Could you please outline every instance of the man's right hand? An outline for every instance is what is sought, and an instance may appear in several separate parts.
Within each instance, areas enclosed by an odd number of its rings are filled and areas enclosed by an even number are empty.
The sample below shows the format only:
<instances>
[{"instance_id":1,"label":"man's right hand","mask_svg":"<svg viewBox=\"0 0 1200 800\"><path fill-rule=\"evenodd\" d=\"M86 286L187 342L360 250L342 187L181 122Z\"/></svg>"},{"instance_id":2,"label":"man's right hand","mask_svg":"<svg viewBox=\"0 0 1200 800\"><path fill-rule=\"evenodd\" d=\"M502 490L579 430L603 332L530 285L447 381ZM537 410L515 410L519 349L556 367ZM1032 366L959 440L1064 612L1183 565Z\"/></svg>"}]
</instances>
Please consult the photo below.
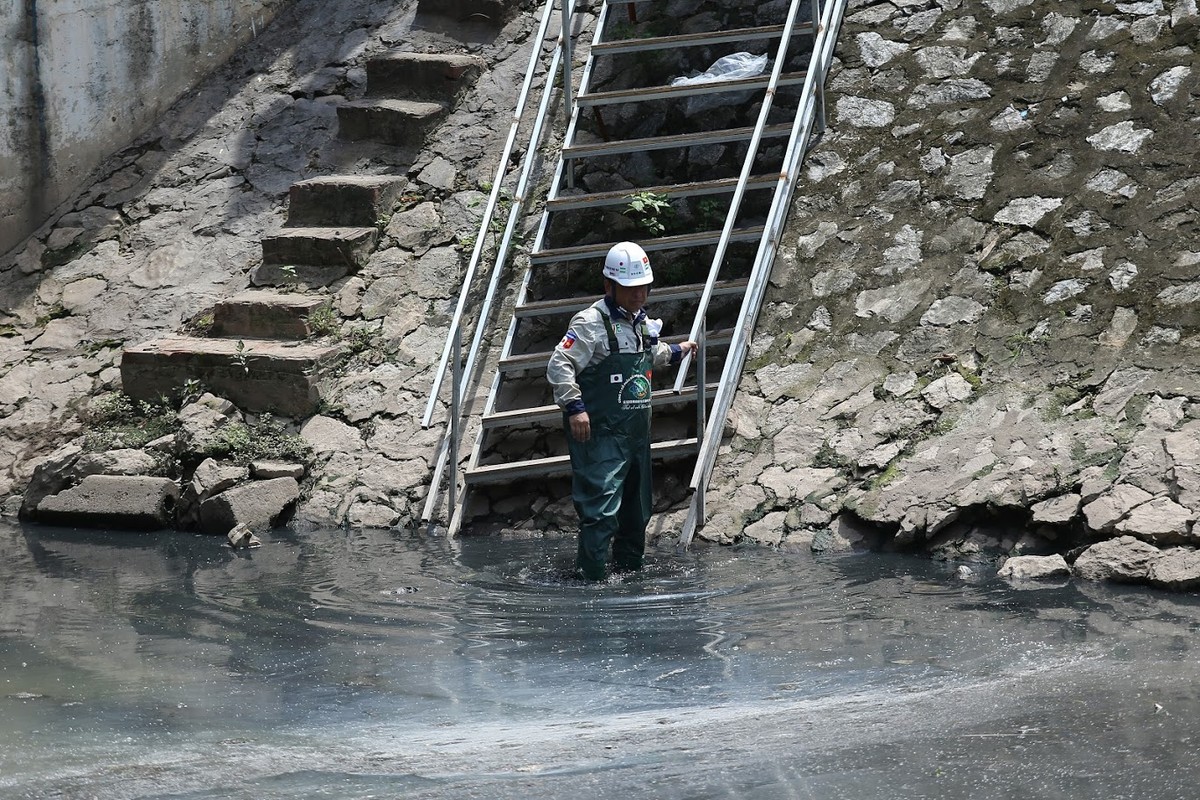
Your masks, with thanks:
<instances>
[{"instance_id":1,"label":"man's right hand","mask_svg":"<svg viewBox=\"0 0 1200 800\"><path fill-rule=\"evenodd\" d=\"M587 412L582 412L569 417L569 424L572 435L577 442L586 442L590 440L590 420Z\"/></svg>"}]
</instances>

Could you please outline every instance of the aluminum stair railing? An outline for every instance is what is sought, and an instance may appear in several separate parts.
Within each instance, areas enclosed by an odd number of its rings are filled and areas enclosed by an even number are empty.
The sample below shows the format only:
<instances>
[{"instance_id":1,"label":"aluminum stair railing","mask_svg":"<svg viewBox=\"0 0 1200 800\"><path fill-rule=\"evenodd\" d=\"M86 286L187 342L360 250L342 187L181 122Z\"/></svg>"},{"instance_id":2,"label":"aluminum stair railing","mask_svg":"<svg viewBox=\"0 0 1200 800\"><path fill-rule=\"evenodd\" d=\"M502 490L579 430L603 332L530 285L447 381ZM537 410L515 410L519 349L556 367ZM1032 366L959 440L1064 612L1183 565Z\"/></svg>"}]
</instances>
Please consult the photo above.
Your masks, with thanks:
<instances>
[{"instance_id":1,"label":"aluminum stair railing","mask_svg":"<svg viewBox=\"0 0 1200 800\"><path fill-rule=\"evenodd\" d=\"M551 214L581 206L579 197L559 197L560 187L572 187L570 164L591 157L711 143L751 142L747 163L752 165L759 142L767 138L781 138L793 130L791 125L767 125L767 108L752 127L593 144L575 144L582 110L617 103L633 103L757 89L767 91L766 107L778 88L808 82L808 74L782 71L791 39L799 33L812 33L812 24L797 24L799 0L793 0L786 25L658 38L659 45L676 47L684 38L689 45L780 37L780 48L770 76L693 86L657 87L601 92L590 91L590 81L596 59L613 53L644 51L653 40L618 43L602 41L612 6L632 7L634 3L607 1L601 7L593 38L529 260L481 418L478 434L464 476L464 495L473 486L569 473L569 460L563 455L484 465L481 458L489 432L509 426L556 420L560 414L553 405L500 410L497 403L507 375L544 369L550 352L517 353L514 349L521 320L553 313L568 313L590 303L577 298L560 301L530 300L530 285L535 269L544 265L602 257L612 243L556 248L544 248ZM731 242L761 242L768 230L763 226L736 227L737 212L746 190L775 187L778 175L752 176L744 164L740 178L651 188L677 198L732 192L731 208L722 231L702 231L639 241L648 252L717 245L723 253ZM694 396L697 406L697 437L652 443L655 457L679 458L696 453L705 433L707 394L718 387L705 386L702 357L697 362L697 386L655 393L655 404L682 403ZM705 306L715 296L745 292L749 284L736 281L717 281L711 273L705 284L656 290L656 299L663 294L675 299L704 297ZM703 343L701 347L729 345L734 335L701 330L690 337ZM583 208L601 204L620 205L630 193L596 193L582 201ZM452 512L450 532L455 534L462 525L465 498ZM487 323L486 316L479 321L477 331ZM473 380L469 370L462 381Z\"/></svg>"},{"instance_id":2,"label":"aluminum stair railing","mask_svg":"<svg viewBox=\"0 0 1200 800\"><path fill-rule=\"evenodd\" d=\"M740 378L770 274L770 268L782 234L788 208L814 127L824 128L824 105L823 84L831 64L838 33L848 0L829 0L820 16L806 80L801 95L799 112L793 122L784 168L779 177L780 183L775 195L749 282L746 298L733 332L721 378L718 382L711 413L712 424L707 426L689 486L693 499L678 543L683 548L689 546L697 529L703 526L705 519L705 496L723 434L724 427ZM815 16L818 0L813 0Z\"/></svg>"},{"instance_id":3,"label":"aluminum stair railing","mask_svg":"<svg viewBox=\"0 0 1200 800\"><path fill-rule=\"evenodd\" d=\"M449 421L436 451L432 479L422 514L422 522L431 523L435 516L444 475L448 460L457 470L462 398L467 394L489 316L533 167L548 114L554 79L560 64L564 65L564 103L570 109L570 33L575 0L560 0L562 15L558 41L546 71L541 100L523 158L517 191L511 202L509 219L500 243L485 295L477 309L468 309L469 301L487 238L491 230L511 154L516 141L538 67L543 58L541 46L533 47L504 148L463 281L447 339L433 381L422 422L424 429L431 426L449 363L453 356L451 404L448 410ZM475 328L464 366L460 361L464 319L472 310L476 318ZM546 0L535 42L543 42L546 38L556 5L556 0ZM457 475L451 474L449 487L451 516L457 506Z\"/></svg>"},{"instance_id":4,"label":"aluminum stair railing","mask_svg":"<svg viewBox=\"0 0 1200 800\"><path fill-rule=\"evenodd\" d=\"M766 89L766 93L734 193L730 208L727 214L721 238L717 245L689 338L696 340L703 332L703 325L714 288L725 259L732 232L741 209L741 202L749 183L763 133L766 127L777 89L784 81L783 69L792 43L791 34L797 24L801 0L792 0ZM676 391L681 390L692 358L689 353L682 360L674 387ZM812 0L814 10L819 0Z\"/></svg>"}]
</instances>

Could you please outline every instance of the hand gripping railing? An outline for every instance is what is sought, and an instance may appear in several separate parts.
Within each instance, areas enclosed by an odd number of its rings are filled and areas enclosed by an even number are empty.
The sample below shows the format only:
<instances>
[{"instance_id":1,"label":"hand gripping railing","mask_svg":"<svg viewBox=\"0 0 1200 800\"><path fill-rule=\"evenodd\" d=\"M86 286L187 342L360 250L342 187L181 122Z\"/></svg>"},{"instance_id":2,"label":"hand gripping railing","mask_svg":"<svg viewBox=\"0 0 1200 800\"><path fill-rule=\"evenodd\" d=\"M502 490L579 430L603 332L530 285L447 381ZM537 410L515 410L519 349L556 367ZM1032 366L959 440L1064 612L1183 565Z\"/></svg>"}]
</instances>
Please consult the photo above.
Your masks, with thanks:
<instances>
[{"instance_id":1,"label":"hand gripping railing","mask_svg":"<svg viewBox=\"0 0 1200 800\"><path fill-rule=\"evenodd\" d=\"M689 545L697 528L704 524L704 497L722 437L725 423L740 377L790 202L814 123L824 115L823 83L832 60L833 52L847 0L833 0L825 8L815 32L813 51L789 141L784 164L760 244L738 320L733 332L721 378L718 384L689 487L694 496L678 544L685 549ZM715 276L716 261L710 278L710 286ZM697 324L702 327L705 321L698 315ZM815 13L819 0L813 0Z\"/></svg>"},{"instance_id":2,"label":"hand gripping railing","mask_svg":"<svg viewBox=\"0 0 1200 800\"><path fill-rule=\"evenodd\" d=\"M464 276L458 301L442 356L435 374L422 424L423 428L430 428L451 355L455 358L449 429L440 444L435 459L434 470L422 517L426 523L433 519L448 456L456 466L459 423L462 413L462 401L473 375L483 336L503 271L532 171L537 161L537 151L547 116L554 78L561 62L563 70L564 99L570 116L570 34L575 0L562 0L562 29L545 78L542 98L522 161L522 170L516 191L511 202L508 220L491 273L487 291L477 311L475 327L465 364L460 367L462 327L481 254L492 224L508 162L530 94L530 88L540 60L541 46L534 46L508 136L476 240L471 261ZM557 0L546 0L536 42L544 42ZM457 479L452 475L450 516L454 517Z\"/></svg>"}]
</instances>

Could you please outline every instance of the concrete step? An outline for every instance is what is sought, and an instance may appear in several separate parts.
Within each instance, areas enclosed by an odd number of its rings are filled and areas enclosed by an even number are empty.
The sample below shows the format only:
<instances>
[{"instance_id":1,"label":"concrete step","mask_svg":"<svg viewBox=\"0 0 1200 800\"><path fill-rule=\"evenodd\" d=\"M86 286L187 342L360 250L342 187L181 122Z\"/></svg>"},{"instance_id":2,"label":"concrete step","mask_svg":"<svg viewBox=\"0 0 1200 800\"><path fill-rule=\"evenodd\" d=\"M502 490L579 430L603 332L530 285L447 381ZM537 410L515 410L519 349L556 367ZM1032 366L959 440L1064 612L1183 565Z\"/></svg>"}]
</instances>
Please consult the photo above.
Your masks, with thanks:
<instances>
[{"instance_id":1,"label":"concrete step","mask_svg":"<svg viewBox=\"0 0 1200 800\"><path fill-rule=\"evenodd\" d=\"M462 92L471 87L486 67L486 62L480 57L463 54L397 52L369 59L366 66L368 92L371 96L438 101L452 104Z\"/></svg>"},{"instance_id":2,"label":"concrete step","mask_svg":"<svg viewBox=\"0 0 1200 800\"><path fill-rule=\"evenodd\" d=\"M399 196L409 184L404 177L340 175L315 178L301 181L291 186L288 219L288 226L373 226L380 219L391 213Z\"/></svg>"},{"instance_id":3,"label":"concrete step","mask_svg":"<svg viewBox=\"0 0 1200 800\"><path fill-rule=\"evenodd\" d=\"M339 137L346 140L357 141L365 140L400 146L419 146L426 134L448 110L444 104L418 101L391 99L369 99L346 102L338 106Z\"/></svg>"},{"instance_id":4,"label":"concrete step","mask_svg":"<svg viewBox=\"0 0 1200 800\"><path fill-rule=\"evenodd\" d=\"M494 25L500 25L510 17L519 6L518 0L418 0L418 13L444 16L459 21L476 20Z\"/></svg>"},{"instance_id":5,"label":"concrete step","mask_svg":"<svg viewBox=\"0 0 1200 800\"><path fill-rule=\"evenodd\" d=\"M148 400L174 396L189 380L198 382L207 389L230 400L243 410L253 412L271 412L293 417L305 417L316 413L321 399L318 381L322 373L336 365L341 355L341 347L257 340L188 338L164 338L125 348L122 356L121 371L123 391L133 399Z\"/></svg>"},{"instance_id":6,"label":"concrete step","mask_svg":"<svg viewBox=\"0 0 1200 800\"><path fill-rule=\"evenodd\" d=\"M303 265L341 267L352 273L365 265L378 240L379 232L375 227L299 227L282 229L279 233L262 238L263 263L267 265Z\"/></svg>"},{"instance_id":7,"label":"concrete step","mask_svg":"<svg viewBox=\"0 0 1200 800\"><path fill-rule=\"evenodd\" d=\"M288 294L265 291L249 291L219 302L214 309L214 323L210 335L219 337L262 339L303 340L314 333L310 320L319 309L327 309L331 306L328 298L314 295Z\"/></svg>"}]
</instances>

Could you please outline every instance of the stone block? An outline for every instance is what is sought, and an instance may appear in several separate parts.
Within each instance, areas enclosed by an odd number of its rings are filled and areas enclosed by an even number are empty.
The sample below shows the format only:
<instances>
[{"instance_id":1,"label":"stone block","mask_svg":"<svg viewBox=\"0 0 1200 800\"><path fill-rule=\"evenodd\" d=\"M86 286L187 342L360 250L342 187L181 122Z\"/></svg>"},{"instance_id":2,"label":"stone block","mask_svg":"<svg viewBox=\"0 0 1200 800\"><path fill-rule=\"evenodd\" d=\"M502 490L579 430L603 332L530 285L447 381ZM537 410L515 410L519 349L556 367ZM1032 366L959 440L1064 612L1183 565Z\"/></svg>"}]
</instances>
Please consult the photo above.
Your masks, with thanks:
<instances>
[{"instance_id":1,"label":"stone block","mask_svg":"<svg viewBox=\"0 0 1200 800\"><path fill-rule=\"evenodd\" d=\"M225 535L238 525L244 525L251 529L273 528L284 524L294 512L300 494L298 482L289 476L268 480L251 482L220 493L203 502L200 507L200 527L203 532L220 535Z\"/></svg>"},{"instance_id":2,"label":"stone block","mask_svg":"<svg viewBox=\"0 0 1200 800\"><path fill-rule=\"evenodd\" d=\"M260 339L284 339L297 340L306 338L314 332L309 321L312 314L320 308L329 305L328 298L313 295L291 294L281 294L263 291L251 291L234 296L217 304L214 310L214 323L211 332L212 336Z\"/></svg>"},{"instance_id":3,"label":"stone block","mask_svg":"<svg viewBox=\"0 0 1200 800\"><path fill-rule=\"evenodd\" d=\"M998 572L999 577L1015 582L1064 578L1070 576L1070 568L1062 555L1056 554L1048 556L1015 556L1007 559Z\"/></svg>"},{"instance_id":4,"label":"stone block","mask_svg":"<svg viewBox=\"0 0 1200 800\"><path fill-rule=\"evenodd\" d=\"M377 220L390 214L399 196L409 184L405 178L393 176L365 176L343 175L316 178L297 182L291 187L288 215L288 226L374 226Z\"/></svg>"},{"instance_id":5,"label":"stone block","mask_svg":"<svg viewBox=\"0 0 1200 800\"><path fill-rule=\"evenodd\" d=\"M322 373L336 363L341 351L339 347L296 344L258 340L245 342L241 340L180 338L155 340L126 348L122 355L121 374L124 392L134 399L151 400L172 395L189 380L195 380L232 401L240 408L254 412L268 411L294 417L307 417L314 413L321 399L318 381Z\"/></svg>"},{"instance_id":6,"label":"stone block","mask_svg":"<svg viewBox=\"0 0 1200 800\"><path fill-rule=\"evenodd\" d=\"M250 471L253 477L260 480L272 479L282 477L290 477L298 480L304 476L305 468L303 464L266 460L260 460L251 462Z\"/></svg>"},{"instance_id":7,"label":"stone block","mask_svg":"<svg viewBox=\"0 0 1200 800\"><path fill-rule=\"evenodd\" d=\"M328 286L346 277L347 271L346 266L283 265L277 264L259 264L251 271L250 282L253 287L301 287L316 288Z\"/></svg>"},{"instance_id":8,"label":"stone block","mask_svg":"<svg viewBox=\"0 0 1200 800\"><path fill-rule=\"evenodd\" d=\"M492 25L499 25L506 21L520 5L516 0L418 0L418 12L442 16L459 21L468 21L475 20Z\"/></svg>"},{"instance_id":9,"label":"stone block","mask_svg":"<svg viewBox=\"0 0 1200 800\"><path fill-rule=\"evenodd\" d=\"M274 235L263 237L262 242L263 263L267 265L306 265L336 267L343 269L343 274L355 272L365 265L378 240L379 232L375 227L333 227L329 228L287 228Z\"/></svg>"},{"instance_id":10,"label":"stone block","mask_svg":"<svg viewBox=\"0 0 1200 800\"><path fill-rule=\"evenodd\" d=\"M365 140L400 146L419 146L429 130L447 111L443 104L405 100L377 99L346 102L338 107L339 137L345 140L356 141Z\"/></svg>"},{"instance_id":11,"label":"stone block","mask_svg":"<svg viewBox=\"0 0 1200 800\"><path fill-rule=\"evenodd\" d=\"M156 530L174 527L178 488L172 480L158 477L93 475L85 478L76 486L41 500L37 507L36 518L40 523L93 528L110 528L140 530Z\"/></svg>"},{"instance_id":12,"label":"stone block","mask_svg":"<svg viewBox=\"0 0 1200 800\"><path fill-rule=\"evenodd\" d=\"M1130 536L1122 536L1116 539L1106 540L1090 546L1075 561L1072 570L1075 575L1086 580L1137 583L1146 582L1151 567L1163 554L1158 548Z\"/></svg>"},{"instance_id":13,"label":"stone block","mask_svg":"<svg viewBox=\"0 0 1200 800\"><path fill-rule=\"evenodd\" d=\"M475 82L487 65L481 57L464 54L396 52L369 59L366 67L368 92L373 96L452 102Z\"/></svg>"}]
</instances>

